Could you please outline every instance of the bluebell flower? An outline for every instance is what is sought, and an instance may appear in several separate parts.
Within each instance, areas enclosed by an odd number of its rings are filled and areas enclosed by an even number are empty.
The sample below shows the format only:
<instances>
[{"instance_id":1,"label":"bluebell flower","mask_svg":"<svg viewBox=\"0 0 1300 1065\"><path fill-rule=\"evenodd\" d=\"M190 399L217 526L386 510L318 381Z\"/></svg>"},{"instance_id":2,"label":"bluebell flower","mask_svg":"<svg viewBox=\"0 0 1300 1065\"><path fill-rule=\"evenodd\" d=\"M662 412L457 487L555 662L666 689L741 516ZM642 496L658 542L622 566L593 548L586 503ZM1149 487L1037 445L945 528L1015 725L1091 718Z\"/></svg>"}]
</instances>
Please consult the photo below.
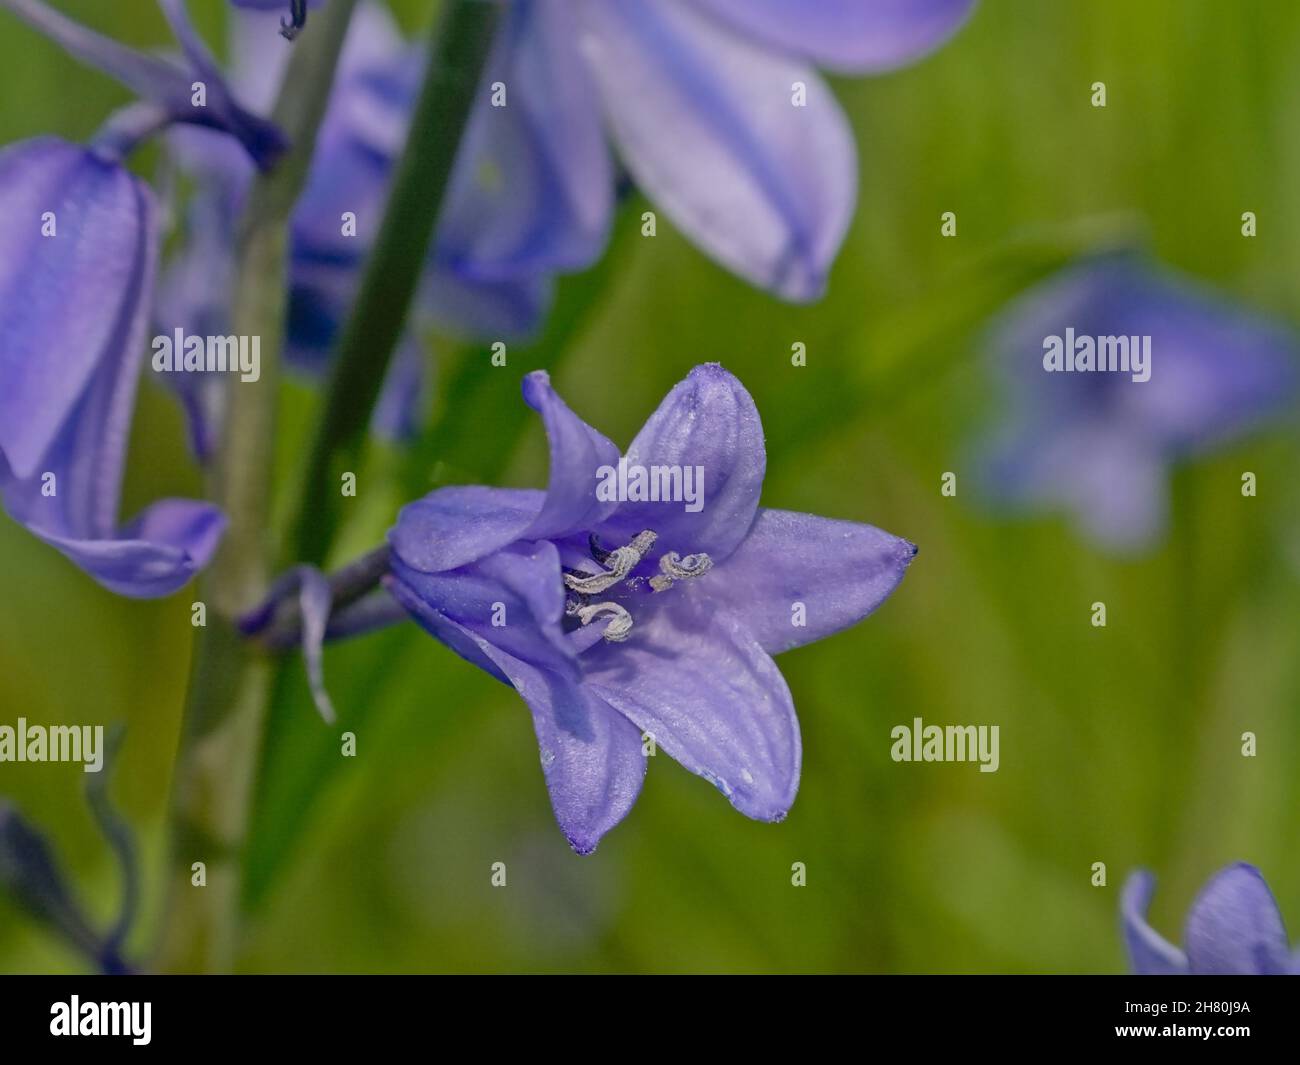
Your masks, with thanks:
<instances>
[{"instance_id":1,"label":"bluebell flower","mask_svg":"<svg viewBox=\"0 0 1300 1065\"><path fill-rule=\"evenodd\" d=\"M268 166L286 145L275 126L239 105L190 23L183 0L159 0L185 55L183 64L140 54L81 26L37 0L0 0L0 5L18 14L76 57L133 88L143 99L111 119L89 148L50 137L26 141L0 151L0 191L15 220L0 237L0 499L9 515L60 551L108 589L134 598L167 595L184 585L213 555L226 522L218 507L178 498L158 501L123 526L117 521L123 469L157 273L158 213L151 189L125 169L121 159L145 138L176 122L206 126L234 139L258 166Z\"/></svg>"},{"instance_id":2,"label":"bluebell flower","mask_svg":"<svg viewBox=\"0 0 1300 1065\"><path fill-rule=\"evenodd\" d=\"M1086 260L1045 281L1016 301L995 325L990 346L1007 408L984 448L982 476L989 494L1015 509L1065 510L1091 539L1108 548L1125 552L1150 546L1166 525L1169 468L1233 440L1276 416L1294 399L1297 380L1297 342L1290 328L1233 303L1196 282L1122 254ZM1090 347L1093 363L1119 366L1121 348L1109 340L1116 337L1131 360L1125 369L1078 369ZM1081 359L1056 366L1055 355L1067 346L1078 351Z\"/></svg>"},{"instance_id":3,"label":"bluebell flower","mask_svg":"<svg viewBox=\"0 0 1300 1065\"><path fill-rule=\"evenodd\" d=\"M291 218L288 309L285 354L289 366L312 377L323 373L348 314L384 210L393 171L402 151L421 72L421 55L404 41L383 5L363 1L353 15L304 189ZM182 237L165 267L156 310L159 328L203 335L228 334L237 225L254 172L249 160L227 139L194 129L174 129L168 139L172 160L193 180L194 193L179 211ZM507 340L534 330L548 299L549 279L522 270L518 276L481 280L443 266L434 252L421 284L412 320L386 380L374 418L374 429L391 439L407 437L416 427L430 384L416 334L433 321L450 333ZM266 28L264 19L248 15L233 22L231 82L250 102L270 108L291 47ZM186 375L172 382L186 406L195 451L204 458L214 449L225 390L203 375Z\"/></svg>"},{"instance_id":4,"label":"bluebell flower","mask_svg":"<svg viewBox=\"0 0 1300 1065\"><path fill-rule=\"evenodd\" d=\"M99 34L52 9L41 0L0 0L0 7L11 10L85 64L117 80L158 110L158 123L188 123L214 129L236 138L254 161L263 169L272 165L288 146L282 133L272 122L249 111L232 93L212 55L193 28L183 0L158 0L183 52L184 63L158 56L143 54ZM202 95L196 98L195 85L202 85Z\"/></svg>"},{"instance_id":5,"label":"bluebell flower","mask_svg":"<svg viewBox=\"0 0 1300 1065\"><path fill-rule=\"evenodd\" d=\"M848 123L814 63L854 72L880 71L913 61L951 36L971 11L974 0L582 0L574 3L513 0L484 82L505 87L507 106L495 108L487 90L480 98L460 155L439 237L439 254L449 263L482 279L514 274L525 264L535 270L571 270L591 264L605 246L615 173L604 135L611 130L621 162L650 199L703 251L743 278L789 300L817 299L852 215L858 185L856 153Z\"/></svg>"},{"instance_id":6,"label":"bluebell flower","mask_svg":"<svg viewBox=\"0 0 1300 1065\"><path fill-rule=\"evenodd\" d=\"M1154 876L1142 870L1131 875L1122 892L1122 916L1124 936L1134 971L1142 975L1300 975L1300 954L1292 953L1278 905L1258 869L1246 863L1237 863L1218 872L1204 887L1189 910L1184 935L1184 951L1172 945L1150 927L1145 916L1154 888Z\"/></svg>"},{"instance_id":7,"label":"bluebell flower","mask_svg":"<svg viewBox=\"0 0 1300 1065\"><path fill-rule=\"evenodd\" d=\"M125 454L142 358L157 254L156 208L150 190L115 160L52 137L19 143L0 152L0 193L11 222L0 233L0 499L10 516L71 559L104 586L120 594L138 597L167 595L181 586L211 558L225 524L220 510L206 503L172 499L157 502L121 528L117 516Z\"/></svg>"},{"instance_id":8,"label":"bluebell flower","mask_svg":"<svg viewBox=\"0 0 1300 1065\"><path fill-rule=\"evenodd\" d=\"M571 412L540 370L524 379L524 398L543 418L550 445L550 478L546 492L473 486L442 488L403 509L389 537L391 556L386 588L421 625L447 646L519 692L530 708L555 816L574 849L587 854L635 803L646 769L645 745L649 742L717 786L738 810L757 820L780 821L795 800L802 747L791 695L771 655L831 635L870 614L897 587L916 551L913 544L868 525L758 507L766 462L762 427L752 399L738 380L717 364L699 366L672 390L632 443L623 469L697 474L695 501L648 501L639 490L615 491L610 478L621 466L617 447Z\"/></svg>"},{"instance_id":9,"label":"bluebell flower","mask_svg":"<svg viewBox=\"0 0 1300 1065\"><path fill-rule=\"evenodd\" d=\"M381 221L395 167L403 150L423 70L423 54L404 40L383 6L365 1L354 13L308 178L292 220L290 359L302 368L323 366L341 327ZM513 338L532 331L540 319L549 289L547 277L559 260L526 261L516 257L492 272L471 256L461 260L447 250L441 236L435 242L416 302L415 327L434 321L445 331L478 337ZM240 36L240 48L268 66L268 38L249 25ZM340 221L346 214L356 218L355 231L345 231ZM440 234L449 226L454 209L446 210ZM474 225L486 227L489 219L480 215ZM277 48L281 64L286 49Z\"/></svg>"},{"instance_id":10,"label":"bluebell flower","mask_svg":"<svg viewBox=\"0 0 1300 1065\"><path fill-rule=\"evenodd\" d=\"M968 15L974 0L937 0L903 6L889 0L861 4L821 3L810 20L782 0L749 10L723 3L553 3L510 2L461 146L414 313L413 332L429 321L454 334L505 340L532 332L546 309L554 274L586 268L607 245L616 175L604 131L612 124L631 172L703 247L743 274L794 300L817 296L849 220L856 191L855 155L841 111L808 62L822 60L840 69L877 70L907 62L936 46ZM287 355L291 365L317 373L326 365L349 310L404 144L425 57L403 41L382 7L362 3L354 16L308 180L293 217ZM230 234L234 228L213 219L236 215L237 207L199 207L192 240L167 273L188 283L167 286L160 304L160 325L211 314L214 286L201 264L215 261L206 234ZM249 99L268 105L289 47L261 21L249 18L238 30L233 81ZM420 392L398 392L410 374L390 376L376 426L394 436L412 423ZM216 163L217 181L200 181L200 193L238 204L246 179L231 179L229 163ZM219 392L184 381L191 415L201 416ZM196 442L210 447L213 411L195 425ZM806 85L807 107L793 106L795 81ZM238 5L285 13L284 3L252 2ZM495 85L505 86L506 107L492 106ZM627 47L635 54L626 67L612 49ZM613 87L611 80L633 75L643 84ZM240 70L254 72L261 89L252 90ZM346 213L357 221L348 233L339 223Z\"/></svg>"},{"instance_id":11,"label":"bluebell flower","mask_svg":"<svg viewBox=\"0 0 1300 1065\"><path fill-rule=\"evenodd\" d=\"M733 272L788 300L817 299L851 218L857 191L857 156L847 121L815 65L849 73L881 72L910 63L942 44L969 16L975 0L573 0L511 0L456 165L438 237L438 260L457 281L505 281L586 267L601 255L608 234L616 174L604 133L611 130L621 161L641 188L704 251ZM273 0L235 0L239 5L286 10ZM505 106L494 106L489 86L505 90Z\"/></svg>"}]
</instances>

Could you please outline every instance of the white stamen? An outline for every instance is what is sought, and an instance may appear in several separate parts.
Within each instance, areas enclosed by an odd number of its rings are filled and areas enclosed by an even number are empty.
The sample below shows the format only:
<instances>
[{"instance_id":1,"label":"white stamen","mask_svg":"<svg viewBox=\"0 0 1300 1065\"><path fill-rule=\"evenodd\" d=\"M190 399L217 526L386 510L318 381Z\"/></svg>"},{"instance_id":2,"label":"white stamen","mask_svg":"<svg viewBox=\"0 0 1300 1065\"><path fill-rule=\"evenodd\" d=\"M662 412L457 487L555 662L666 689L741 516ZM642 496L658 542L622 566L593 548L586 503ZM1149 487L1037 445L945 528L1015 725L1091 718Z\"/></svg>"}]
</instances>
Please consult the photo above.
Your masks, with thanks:
<instances>
[{"instance_id":1,"label":"white stamen","mask_svg":"<svg viewBox=\"0 0 1300 1065\"><path fill-rule=\"evenodd\" d=\"M655 593L668 590L676 580L688 580L702 576L710 571L713 564L708 553L697 553L682 557L675 552L667 552L661 557L659 562L661 573L650 580L650 586Z\"/></svg>"},{"instance_id":2,"label":"white stamen","mask_svg":"<svg viewBox=\"0 0 1300 1065\"><path fill-rule=\"evenodd\" d=\"M623 642L628 638L633 626L633 619L627 610L618 603L608 601L578 608L575 612L584 627L606 615L611 615L611 620L602 635L605 640L611 642Z\"/></svg>"},{"instance_id":3,"label":"white stamen","mask_svg":"<svg viewBox=\"0 0 1300 1065\"><path fill-rule=\"evenodd\" d=\"M566 573L562 576L568 588L581 594L599 594L626 578L652 547L658 535L652 530L643 530L628 544L609 553L602 561L607 568L606 572L588 576Z\"/></svg>"}]
</instances>

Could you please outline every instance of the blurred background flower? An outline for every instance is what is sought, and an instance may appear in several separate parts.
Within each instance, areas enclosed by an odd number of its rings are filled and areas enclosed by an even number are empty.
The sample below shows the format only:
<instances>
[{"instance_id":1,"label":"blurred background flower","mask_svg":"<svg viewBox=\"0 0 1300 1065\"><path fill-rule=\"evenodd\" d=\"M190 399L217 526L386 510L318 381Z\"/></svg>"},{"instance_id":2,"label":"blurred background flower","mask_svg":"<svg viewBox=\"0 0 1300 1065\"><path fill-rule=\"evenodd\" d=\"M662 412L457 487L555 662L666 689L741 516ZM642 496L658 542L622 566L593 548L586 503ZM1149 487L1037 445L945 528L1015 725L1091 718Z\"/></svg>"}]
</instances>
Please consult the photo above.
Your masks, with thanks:
<instances>
[{"instance_id":1,"label":"blurred background flower","mask_svg":"<svg viewBox=\"0 0 1300 1065\"><path fill-rule=\"evenodd\" d=\"M1063 509L1091 537L1107 548L1132 550L1151 546L1166 528L1170 468L1294 410L1300 360L1295 334L1283 323L1263 317L1186 278L1129 256L1111 256L1070 266L1024 295L1000 318L990 342L1008 401L991 436L985 474L987 492L1013 507ZM1093 347L1084 369L1075 369L1074 348L1080 337ZM1069 358L1048 362L1064 346Z\"/></svg>"},{"instance_id":2,"label":"blurred background flower","mask_svg":"<svg viewBox=\"0 0 1300 1065\"><path fill-rule=\"evenodd\" d=\"M1185 952L1172 945L1147 924L1146 911L1154 890L1154 876L1142 870L1131 875L1123 890L1123 919L1125 939L1134 971L1142 975L1300 975L1300 954L1293 954L1278 906L1259 870L1246 863L1237 863L1216 873L1200 892L1188 912L1184 937Z\"/></svg>"}]
</instances>

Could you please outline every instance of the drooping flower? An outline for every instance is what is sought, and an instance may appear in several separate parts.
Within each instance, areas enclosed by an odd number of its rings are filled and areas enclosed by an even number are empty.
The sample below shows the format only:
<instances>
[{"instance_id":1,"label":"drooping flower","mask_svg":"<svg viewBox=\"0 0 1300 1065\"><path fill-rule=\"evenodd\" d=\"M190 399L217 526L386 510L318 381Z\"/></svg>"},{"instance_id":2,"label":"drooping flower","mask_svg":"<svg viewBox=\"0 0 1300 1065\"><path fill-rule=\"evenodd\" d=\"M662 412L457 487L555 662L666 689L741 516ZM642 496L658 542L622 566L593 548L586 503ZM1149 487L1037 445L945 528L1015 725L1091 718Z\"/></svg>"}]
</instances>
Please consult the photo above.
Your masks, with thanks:
<instances>
[{"instance_id":1,"label":"drooping flower","mask_svg":"<svg viewBox=\"0 0 1300 1065\"><path fill-rule=\"evenodd\" d=\"M1179 950L1154 931L1145 920L1154 887L1154 877L1144 870L1133 873L1124 886L1122 897L1122 918L1125 941L1135 973L1142 975L1300 975L1300 954L1291 951L1279 907L1258 869L1246 863L1237 863L1218 872L1204 887L1189 910L1184 935L1184 950Z\"/></svg>"},{"instance_id":2,"label":"drooping flower","mask_svg":"<svg viewBox=\"0 0 1300 1065\"><path fill-rule=\"evenodd\" d=\"M994 328L990 346L1009 409L1001 426L986 443L982 465L986 489L996 499L1019 509L1066 510L1092 540L1114 550L1135 550L1151 545L1165 525L1170 467L1240 436L1279 413L1294 398L1298 376L1296 337L1289 328L1230 302L1200 284L1125 254L1086 260L1045 281L1015 302Z\"/></svg>"},{"instance_id":3,"label":"drooping flower","mask_svg":"<svg viewBox=\"0 0 1300 1065\"><path fill-rule=\"evenodd\" d=\"M421 71L420 55L402 38L386 8L369 0L358 5L351 22L305 185L291 219L288 310L285 355L290 367L315 377L324 371L344 323L381 221L394 169L402 151ZM168 138L172 159L193 180L194 192L182 210L181 239L165 267L157 305L158 328L202 335L229 333L236 225L253 178L253 167L229 140L200 130L175 129ZM435 251L430 258L405 339L397 351L375 413L374 428L386 436L401 437L412 432L429 383L416 333L431 320L451 332L508 339L533 330L544 308L548 279L531 273L485 281L440 264ZM292 49L253 14L233 20L231 82L246 100L270 108ZM219 382L198 374L172 380L186 406L196 452L204 458L213 450L224 394Z\"/></svg>"},{"instance_id":4,"label":"drooping flower","mask_svg":"<svg viewBox=\"0 0 1300 1065\"><path fill-rule=\"evenodd\" d=\"M226 522L218 507L176 498L157 502L119 529L118 514L124 463L156 277L159 236L156 205L150 188L125 169L121 159L147 138L174 123L193 123L232 137L258 166L269 166L286 145L278 129L238 103L190 22L183 0L158 0L185 54L183 63L141 54L89 30L37 0L0 0L0 4L43 32L73 56L131 87L142 99L111 118L89 148L50 137L26 141L0 152L0 190L15 219L0 238L0 498L10 516L59 550L108 589L132 597L166 596L183 585L212 557Z\"/></svg>"},{"instance_id":5,"label":"drooping flower","mask_svg":"<svg viewBox=\"0 0 1300 1065\"><path fill-rule=\"evenodd\" d=\"M259 167L269 168L288 146L282 133L272 122L249 111L232 93L212 55L193 28L183 0L158 0L183 52L184 64L159 56L143 54L95 32L47 6L42 0L0 0L0 7L7 8L62 47L76 59L120 82L158 110L158 126L168 123L188 123L220 131L236 138Z\"/></svg>"},{"instance_id":6,"label":"drooping flower","mask_svg":"<svg viewBox=\"0 0 1300 1065\"><path fill-rule=\"evenodd\" d=\"M490 278L536 254L539 269L575 269L588 265L604 249L615 177L603 132L611 130L621 161L637 184L701 250L738 275L788 300L805 301L819 297L851 217L857 190L856 153L847 121L814 64L860 73L884 70L915 60L954 33L973 8L974 0L578 0L573 3L512 0L485 81L506 91L505 107L483 92L463 144L439 237L441 254Z\"/></svg>"},{"instance_id":7,"label":"drooping flower","mask_svg":"<svg viewBox=\"0 0 1300 1065\"><path fill-rule=\"evenodd\" d=\"M404 39L385 7L367 0L354 13L308 178L292 220L290 356L299 366L320 368L328 358L382 219L393 174L403 150L423 68L423 54ZM515 337L533 330L541 316L552 262L515 259L489 274L469 259L458 260L436 239L415 305L416 325L436 320L443 329L476 336ZM266 44L257 45L256 26L249 25L242 31L239 44L267 65ZM287 49L278 48L279 57L268 64L282 63ZM341 225L344 218L355 219L354 226Z\"/></svg>"},{"instance_id":8,"label":"drooping flower","mask_svg":"<svg viewBox=\"0 0 1300 1065\"><path fill-rule=\"evenodd\" d=\"M715 363L697 367L673 389L630 446L622 470L617 447L571 412L540 371L524 379L524 399L542 415L551 448L547 491L445 487L404 508L391 534L390 592L422 626L456 652L518 690L531 710L555 816L574 849L585 854L626 815L638 795L646 767L643 732L681 765L713 782L742 813L768 822L783 819L798 789L801 739L789 691L771 655L832 634L870 614L897 587L916 551L911 543L870 526L758 506L766 462L762 427L752 399L737 379ZM674 492L613 491L617 477L666 477Z\"/></svg>"},{"instance_id":9,"label":"drooping flower","mask_svg":"<svg viewBox=\"0 0 1300 1065\"><path fill-rule=\"evenodd\" d=\"M439 261L453 278L485 282L584 268L599 256L607 239L616 176L604 134L610 129L622 162L638 185L704 252L738 275L788 300L817 299L850 220L857 189L856 153L847 122L815 65L847 73L883 72L914 61L946 41L971 14L972 0L510 0L484 83L459 154L438 239ZM242 6L286 8L274 0L233 0Z\"/></svg>"},{"instance_id":10,"label":"drooping flower","mask_svg":"<svg viewBox=\"0 0 1300 1065\"><path fill-rule=\"evenodd\" d=\"M66 555L105 587L131 597L170 595L210 559L224 527L224 515L210 504L170 498L153 504L122 529L117 523L123 468L142 357L157 254L156 210L151 190L116 161L91 150L50 137L19 143L0 152L0 194L12 221L0 234L0 499L10 516Z\"/></svg>"}]
</instances>

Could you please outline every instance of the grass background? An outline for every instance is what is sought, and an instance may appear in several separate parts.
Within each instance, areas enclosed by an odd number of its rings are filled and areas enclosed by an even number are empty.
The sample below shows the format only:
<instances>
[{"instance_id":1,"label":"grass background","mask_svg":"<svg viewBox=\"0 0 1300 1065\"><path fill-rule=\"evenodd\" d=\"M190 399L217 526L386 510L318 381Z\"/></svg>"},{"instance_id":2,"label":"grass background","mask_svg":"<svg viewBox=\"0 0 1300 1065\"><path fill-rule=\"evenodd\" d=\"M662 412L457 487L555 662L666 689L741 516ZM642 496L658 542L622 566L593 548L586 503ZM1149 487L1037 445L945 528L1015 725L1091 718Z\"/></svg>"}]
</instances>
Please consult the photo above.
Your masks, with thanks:
<instances>
[{"instance_id":1,"label":"grass background","mask_svg":"<svg viewBox=\"0 0 1300 1065\"><path fill-rule=\"evenodd\" d=\"M550 816L529 717L516 696L408 625L329 651L325 669L342 721L330 731L312 713L295 668L271 723L249 867L251 921L239 964L248 971L1123 971L1116 902L1124 874L1141 864L1161 877L1152 919L1173 938L1196 888L1218 867L1240 858L1260 865L1294 925L1300 925L1300 484L1293 431L1257 436L1177 472L1170 534L1152 554L1122 562L1096 553L1062 521L1010 519L983 509L968 489L973 439L998 416L979 355L980 327L1008 298L1076 253L1134 245L1292 321L1300 308L1299 8L1282 0L1225 5L1207 0L984 0L961 35L925 63L885 77L835 81L860 145L861 201L825 300L812 307L785 307L715 268L661 220L653 241L636 232L641 201L626 204L608 257L590 274L565 280L547 334L491 371L479 351L434 338L439 380L431 432L407 455L375 450L341 554L376 543L402 501L447 480L536 485L546 476L542 435L517 396L520 375L543 365L578 412L625 445L668 388L698 361L721 360L753 391L769 438L766 504L874 523L918 542L922 553L894 597L862 626L779 659L798 707L805 749L801 795L784 824L749 823L703 781L658 756L636 809L587 860L572 855ZM0 721L128 723L114 794L144 843L147 906L134 945L146 949L158 921L161 835L188 663L190 590L152 604L115 599L8 519L0 519ZM47 132L86 138L124 94L0 14L0 144ZM0 790L50 834L89 908L106 920L117 905L117 877L84 803L80 767L0 765ZM161 495L199 492L175 404L149 381L142 385L124 514ZM1001 769L892 763L889 730L918 716L927 722L1000 724ZM0 972L76 971L81 961L0 899ZM62 8L139 45L168 40L154 5L66 2ZM283 483L292 475L315 393L288 385L276 459ZM220 39L224 4L193 0L209 39ZM423 25L431 3L394 4L408 27ZM357 732L358 757L339 758L340 730ZM1240 497L1241 471L1258 473L1259 498ZM492 862L507 862L508 888L489 887ZM957 212L958 237L940 237L941 212ZM1109 626L1091 627L1090 605L1107 602ZM944 471L958 473L957 498L939 495ZM1244 730L1258 734L1258 757L1240 756ZM1245 210L1257 212L1259 236L1239 235ZM1092 82L1106 82L1108 107L1090 106ZM789 365L793 342L807 344L808 366ZM807 863L807 887L790 886L794 861ZM1107 863L1108 885L1091 886L1096 861Z\"/></svg>"}]
</instances>

